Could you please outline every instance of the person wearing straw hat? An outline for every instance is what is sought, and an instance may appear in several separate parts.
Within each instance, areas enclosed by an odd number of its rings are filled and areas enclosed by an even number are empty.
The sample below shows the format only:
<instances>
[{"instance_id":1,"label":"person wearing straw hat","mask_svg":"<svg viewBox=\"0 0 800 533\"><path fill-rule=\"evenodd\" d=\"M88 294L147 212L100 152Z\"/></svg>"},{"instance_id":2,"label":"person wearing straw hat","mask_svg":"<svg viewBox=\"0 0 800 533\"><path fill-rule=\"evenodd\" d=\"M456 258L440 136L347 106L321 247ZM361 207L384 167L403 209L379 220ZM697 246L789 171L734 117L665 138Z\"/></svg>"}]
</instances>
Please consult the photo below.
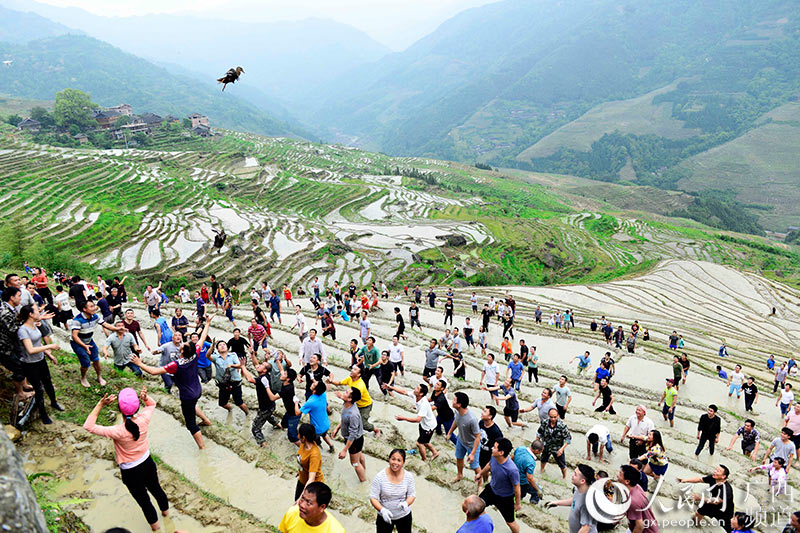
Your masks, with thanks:
<instances>
[{"instance_id":1,"label":"person wearing straw hat","mask_svg":"<svg viewBox=\"0 0 800 533\"><path fill-rule=\"evenodd\" d=\"M161 529L157 513L151 502L148 492L153 495L163 516L168 517L169 501L159 482L156 465L151 456L147 436L150 421L155 410L156 402L147 395L147 389L143 388L138 396L132 388L126 388L121 390L118 396L104 395L88 416L83 426L88 432L113 439L117 463L120 468L122 481L141 508L152 530L156 531ZM124 418L124 423L113 426L101 426L96 423L102 408L116 401ZM145 407L140 410L140 399Z\"/></svg>"}]
</instances>

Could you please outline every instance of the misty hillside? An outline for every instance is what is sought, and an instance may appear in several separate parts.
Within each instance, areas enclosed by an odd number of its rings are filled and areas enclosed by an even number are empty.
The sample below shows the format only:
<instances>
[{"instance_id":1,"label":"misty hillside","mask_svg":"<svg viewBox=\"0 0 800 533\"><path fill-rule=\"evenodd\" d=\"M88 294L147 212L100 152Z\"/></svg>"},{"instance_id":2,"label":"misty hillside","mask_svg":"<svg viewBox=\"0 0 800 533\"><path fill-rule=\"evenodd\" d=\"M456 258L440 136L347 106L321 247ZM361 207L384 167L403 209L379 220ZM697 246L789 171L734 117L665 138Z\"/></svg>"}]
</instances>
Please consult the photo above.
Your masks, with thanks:
<instances>
[{"instance_id":1,"label":"misty hillside","mask_svg":"<svg viewBox=\"0 0 800 533\"><path fill-rule=\"evenodd\" d=\"M0 42L23 43L33 40L67 34L78 34L83 33L33 13L16 11L0 6Z\"/></svg>"},{"instance_id":2,"label":"misty hillside","mask_svg":"<svg viewBox=\"0 0 800 533\"><path fill-rule=\"evenodd\" d=\"M288 103L303 107L306 103L305 96L313 88L323 87L327 82L360 65L375 61L389 52L387 48L356 28L332 20L314 19L265 23L253 23L172 15L150 15L134 17L101 17L76 8L62 8L26 0L0 0L0 4L16 9L30 11L77 29L129 52L154 61L172 63L193 71L217 77L233 66L240 65L245 68L248 83L271 98L281 98Z\"/></svg>"},{"instance_id":3,"label":"misty hillside","mask_svg":"<svg viewBox=\"0 0 800 533\"><path fill-rule=\"evenodd\" d=\"M403 53L392 55L348 75L327 91L329 96L313 117L305 117L359 137L359 143L395 153L430 154L457 159L480 159L506 165L546 135L605 101L631 99L688 77L692 80L661 99L674 107L672 114L692 127L714 132L736 126L787 100L799 81L797 61L787 65L784 61L799 50L795 29L800 6L787 0L696 2L686 0L629 2L606 0L568 0L556 3L537 0L509 0L462 12ZM733 105L725 105L716 99L734 97Z\"/></svg>"},{"instance_id":4,"label":"misty hillside","mask_svg":"<svg viewBox=\"0 0 800 533\"><path fill-rule=\"evenodd\" d=\"M216 86L210 86L182 77L173 75L164 69L103 42L86 36L65 35L22 44L0 43L0 57L13 58L13 65L4 68L4 76L0 77L0 93L25 98L50 100L63 88L75 88L90 93L95 101L106 106L129 103L139 112L148 111L163 115L185 116L193 112L207 114L214 126L235 128L262 134L314 137L299 127L271 117L228 91L222 94Z\"/></svg>"}]
</instances>

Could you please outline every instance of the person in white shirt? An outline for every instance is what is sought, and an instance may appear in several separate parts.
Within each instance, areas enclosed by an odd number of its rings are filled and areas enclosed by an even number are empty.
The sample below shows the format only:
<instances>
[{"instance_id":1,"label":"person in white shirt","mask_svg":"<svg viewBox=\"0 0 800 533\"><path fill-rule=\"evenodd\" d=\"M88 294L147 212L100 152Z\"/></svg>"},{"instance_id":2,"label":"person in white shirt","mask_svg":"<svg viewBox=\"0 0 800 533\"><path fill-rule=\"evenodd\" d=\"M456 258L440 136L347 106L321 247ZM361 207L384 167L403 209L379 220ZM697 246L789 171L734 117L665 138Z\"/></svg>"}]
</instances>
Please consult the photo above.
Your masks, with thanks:
<instances>
[{"instance_id":1,"label":"person in white shirt","mask_svg":"<svg viewBox=\"0 0 800 533\"><path fill-rule=\"evenodd\" d=\"M58 311L54 318L54 322L56 325L63 324L64 329L69 330L69 326L68 321L75 317L70 303L69 296L66 291L64 291L62 286L58 285L56 288L57 293L54 299L54 304Z\"/></svg>"},{"instance_id":2,"label":"person in white shirt","mask_svg":"<svg viewBox=\"0 0 800 533\"><path fill-rule=\"evenodd\" d=\"M271 297L271 289L268 283L263 281L262 285L261 294L263 301L268 301ZM254 287L253 291L258 292Z\"/></svg>"},{"instance_id":3,"label":"person in white shirt","mask_svg":"<svg viewBox=\"0 0 800 533\"><path fill-rule=\"evenodd\" d=\"M479 387L485 384L487 388L497 386L497 377L500 369L495 361L495 355L490 353L487 356L487 360L483 367L479 384ZM497 391L489 391L490 399L496 401Z\"/></svg>"},{"instance_id":4,"label":"person in white shirt","mask_svg":"<svg viewBox=\"0 0 800 533\"><path fill-rule=\"evenodd\" d=\"M415 401L417 416L396 415L395 420L419 423L419 436L417 440L417 446L422 460L426 462L427 458L426 448L431 452L431 461L440 455L430 442L432 436L437 424L436 419L429 401L427 397L428 389L427 385L423 384L418 384L412 393L400 387L387 385L388 389L410 397Z\"/></svg>"},{"instance_id":5,"label":"person in white shirt","mask_svg":"<svg viewBox=\"0 0 800 533\"><path fill-rule=\"evenodd\" d=\"M388 347L389 355L389 359L393 366L395 373L400 372L400 374L404 376L404 347L399 343L399 339L397 335L392 336L392 344Z\"/></svg>"},{"instance_id":6,"label":"person in white shirt","mask_svg":"<svg viewBox=\"0 0 800 533\"><path fill-rule=\"evenodd\" d=\"M592 453L593 454L598 457L600 461L603 461L604 450L608 450L609 453L613 451L610 433L609 429L605 425L598 424L591 427L586 434L586 447L587 451L586 460L591 460Z\"/></svg>"},{"instance_id":7,"label":"person in white shirt","mask_svg":"<svg viewBox=\"0 0 800 533\"><path fill-rule=\"evenodd\" d=\"M100 274L97 277L97 285L98 289L102 295L103 296L107 296L108 294L108 289L107 284Z\"/></svg>"},{"instance_id":8,"label":"person in white shirt","mask_svg":"<svg viewBox=\"0 0 800 533\"><path fill-rule=\"evenodd\" d=\"M729 377L728 381L729 389L729 396L730 398L735 391L737 395L737 399L740 398L741 392L741 388L743 384L745 379L746 379L741 366L737 364L734 370Z\"/></svg>"},{"instance_id":9,"label":"person in white shirt","mask_svg":"<svg viewBox=\"0 0 800 533\"><path fill-rule=\"evenodd\" d=\"M656 428L654 423L650 418L646 416L646 407L640 404L636 407L635 414L630 417L626 423L620 441L624 443L626 436L629 440L629 457L632 459L637 458L646 453L646 440L649 432Z\"/></svg>"},{"instance_id":10,"label":"person in white shirt","mask_svg":"<svg viewBox=\"0 0 800 533\"><path fill-rule=\"evenodd\" d=\"M452 337L450 343L450 350L458 350L460 354L462 351L462 338L459 333L459 329L454 327Z\"/></svg>"},{"instance_id":11,"label":"person in white shirt","mask_svg":"<svg viewBox=\"0 0 800 533\"><path fill-rule=\"evenodd\" d=\"M316 329L313 328L308 331L307 337L303 340L300 351L300 358L303 365L309 364L312 355L318 355L323 366L327 366L327 359L324 346L320 340L316 336Z\"/></svg>"},{"instance_id":12,"label":"person in white shirt","mask_svg":"<svg viewBox=\"0 0 800 533\"><path fill-rule=\"evenodd\" d=\"M305 320L301 310L301 306L296 304L296 323L291 326L292 331L296 326L298 330L298 336L301 341L307 336L307 332L305 330Z\"/></svg>"},{"instance_id":13,"label":"person in white shirt","mask_svg":"<svg viewBox=\"0 0 800 533\"><path fill-rule=\"evenodd\" d=\"M190 303L192 302L191 295L187 288L185 286L181 286L181 287L178 294L180 299L181 303L185 304Z\"/></svg>"}]
</instances>

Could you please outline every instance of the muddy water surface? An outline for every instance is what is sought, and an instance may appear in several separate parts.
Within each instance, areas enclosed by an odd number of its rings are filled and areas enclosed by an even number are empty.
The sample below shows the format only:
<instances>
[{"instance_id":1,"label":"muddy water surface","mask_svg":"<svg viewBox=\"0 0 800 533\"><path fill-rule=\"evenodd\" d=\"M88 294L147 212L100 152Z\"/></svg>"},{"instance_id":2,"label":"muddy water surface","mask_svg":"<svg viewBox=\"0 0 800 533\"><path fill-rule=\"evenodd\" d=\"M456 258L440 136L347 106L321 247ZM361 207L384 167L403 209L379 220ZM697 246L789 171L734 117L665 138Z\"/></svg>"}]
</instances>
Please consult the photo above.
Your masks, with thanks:
<instances>
[{"instance_id":1,"label":"muddy water surface","mask_svg":"<svg viewBox=\"0 0 800 533\"><path fill-rule=\"evenodd\" d=\"M54 496L56 500L67 501L75 499L77 493L81 493L80 498L91 500L85 504L64 507L73 511L94 531L104 531L113 527L124 527L135 533L140 532L149 532L150 528L145 519L141 510L121 481L118 475L119 468L109 461L86 455L69 479L60 478L55 488ZM162 532L170 533L177 530L201 533L222 533L226 529L217 527L206 527L192 517L180 513L172 507L168 518L161 517ZM62 469L66 460L61 457L49 457L26 463L26 469L30 472L54 472ZM113 512L109 512L109 502L113 502ZM153 505L158 509L156 502L151 498Z\"/></svg>"}]
</instances>

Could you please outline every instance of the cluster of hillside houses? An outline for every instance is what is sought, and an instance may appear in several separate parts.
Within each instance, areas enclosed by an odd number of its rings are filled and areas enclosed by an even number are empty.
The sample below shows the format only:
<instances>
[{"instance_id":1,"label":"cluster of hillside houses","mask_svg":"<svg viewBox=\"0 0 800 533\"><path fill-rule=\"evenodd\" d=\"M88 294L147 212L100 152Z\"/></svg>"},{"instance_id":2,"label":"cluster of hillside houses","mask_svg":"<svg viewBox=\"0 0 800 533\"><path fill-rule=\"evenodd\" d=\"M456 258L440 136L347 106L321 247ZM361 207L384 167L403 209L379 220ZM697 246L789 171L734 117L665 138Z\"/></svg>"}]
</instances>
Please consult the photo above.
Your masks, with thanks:
<instances>
[{"instance_id":1,"label":"cluster of hillside houses","mask_svg":"<svg viewBox=\"0 0 800 533\"><path fill-rule=\"evenodd\" d=\"M149 135L157 128L165 123L180 123L181 120L171 115L164 117L148 112L137 115L133 113L132 106L128 104L121 104L116 106L107 108L99 108L92 111L93 117L98 123L98 130L105 130L113 140L122 140L138 133ZM192 123L189 130L196 135L207 137L213 134L208 117L194 112L186 118ZM38 121L31 118L27 118L18 123L18 129L38 134L42 126ZM73 137L82 143L87 142L87 137L83 132ZM118 125L119 119L123 117L128 117L127 123Z\"/></svg>"}]
</instances>

